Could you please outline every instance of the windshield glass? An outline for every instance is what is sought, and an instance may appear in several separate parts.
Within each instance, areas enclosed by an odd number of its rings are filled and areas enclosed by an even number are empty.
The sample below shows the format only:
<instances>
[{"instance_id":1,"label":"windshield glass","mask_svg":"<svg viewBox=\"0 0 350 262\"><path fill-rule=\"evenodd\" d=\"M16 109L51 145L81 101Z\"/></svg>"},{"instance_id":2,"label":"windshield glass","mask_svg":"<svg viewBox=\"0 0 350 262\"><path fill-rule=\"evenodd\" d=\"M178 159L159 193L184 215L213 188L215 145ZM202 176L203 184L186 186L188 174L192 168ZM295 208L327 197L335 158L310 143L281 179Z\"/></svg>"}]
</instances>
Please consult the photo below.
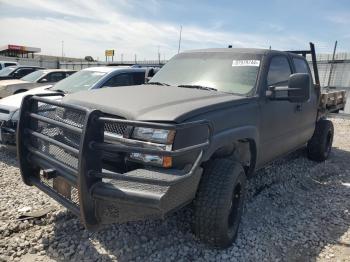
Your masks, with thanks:
<instances>
[{"instance_id":1,"label":"windshield glass","mask_svg":"<svg viewBox=\"0 0 350 262\"><path fill-rule=\"evenodd\" d=\"M21 78L21 80L31 82L33 83L40 79L42 77L46 74L43 70L39 70L35 71Z\"/></svg>"},{"instance_id":2,"label":"windshield glass","mask_svg":"<svg viewBox=\"0 0 350 262\"><path fill-rule=\"evenodd\" d=\"M105 72L101 72L88 70L82 70L62 80L53 86L51 90L55 90L62 91L66 93L72 93L89 89L102 78L102 77L107 74Z\"/></svg>"},{"instance_id":3,"label":"windshield glass","mask_svg":"<svg viewBox=\"0 0 350 262\"><path fill-rule=\"evenodd\" d=\"M0 70L0 76L7 76L17 68L15 67L5 67L4 69Z\"/></svg>"},{"instance_id":4,"label":"windshield glass","mask_svg":"<svg viewBox=\"0 0 350 262\"><path fill-rule=\"evenodd\" d=\"M258 73L260 67L261 55L240 53L218 52L197 52L195 53L183 53L178 55L169 61L149 82L155 82L177 86L200 86L208 88L215 89L219 91L232 93L240 95L252 95L255 89L255 85Z\"/></svg>"}]
</instances>

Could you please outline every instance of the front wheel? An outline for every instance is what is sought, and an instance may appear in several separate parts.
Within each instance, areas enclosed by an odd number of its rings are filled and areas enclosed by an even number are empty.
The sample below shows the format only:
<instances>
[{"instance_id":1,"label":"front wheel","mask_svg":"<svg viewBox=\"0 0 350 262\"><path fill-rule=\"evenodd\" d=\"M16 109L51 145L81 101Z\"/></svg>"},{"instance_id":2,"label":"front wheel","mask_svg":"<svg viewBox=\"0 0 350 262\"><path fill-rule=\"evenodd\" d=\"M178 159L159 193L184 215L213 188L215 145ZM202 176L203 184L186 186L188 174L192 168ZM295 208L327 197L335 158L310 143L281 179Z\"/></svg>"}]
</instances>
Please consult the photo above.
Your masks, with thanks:
<instances>
[{"instance_id":1,"label":"front wheel","mask_svg":"<svg viewBox=\"0 0 350 262\"><path fill-rule=\"evenodd\" d=\"M331 151L334 133L334 129L333 124L331 121L327 120L321 120L317 122L316 127L314 133L312 137L309 141L307 145L307 154L309 159L319 162L325 161L329 156Z\"/></svg>"},{"instance_id":2,"label":"front wheel","mask_svg":"<svg viewBox=\"0 0 350 262\"><path fill-rule=\"evenodd\" d=\"M243 168L240 163L226 159L216 159L209 163L206 167L198 189L197 195L194 202L194 217L193 230L196 236L202 241L212 246L220 248L228 247L236 238L242 213L246 186L246 176Z\"/></svg>"}]
</instances>

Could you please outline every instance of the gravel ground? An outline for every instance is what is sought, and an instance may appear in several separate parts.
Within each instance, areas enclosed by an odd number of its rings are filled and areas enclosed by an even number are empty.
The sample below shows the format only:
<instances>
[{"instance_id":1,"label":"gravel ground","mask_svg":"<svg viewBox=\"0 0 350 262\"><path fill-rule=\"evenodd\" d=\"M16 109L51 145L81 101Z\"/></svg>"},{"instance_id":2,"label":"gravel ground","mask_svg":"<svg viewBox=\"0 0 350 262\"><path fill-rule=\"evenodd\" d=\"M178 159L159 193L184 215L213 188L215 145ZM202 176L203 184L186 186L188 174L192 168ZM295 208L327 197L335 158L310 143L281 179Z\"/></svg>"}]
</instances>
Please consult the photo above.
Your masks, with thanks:
<instances>
[{"instance_id":1,"label":"gravel ground","mask_svg":"<svg viewBox=\"0 0 350 262\"><path fill-rule=\"evenodd\" d=\"M109 226L97 233L92 233L83 229L75 217L37 189L25 186L21 181L14 153L2 147L0 152L0 261L53 261L57 260L74 261L127 261L131 260L142 261L165 261L222 260L237 261L350 261L350 120L333 119L336 132L333 151L329 160L318 164L307 160L304 149L276 162L257 173L248 183L248 196L237 240L233 246L226 250L211 249L198 242L190 231L191 209L186 208L170 216L165 220L148 221ZM29 207L33 210L41 209L45 206L56 208L46 216L40 219L19 221L20 209Z\"/></svg>"}]
</instances>

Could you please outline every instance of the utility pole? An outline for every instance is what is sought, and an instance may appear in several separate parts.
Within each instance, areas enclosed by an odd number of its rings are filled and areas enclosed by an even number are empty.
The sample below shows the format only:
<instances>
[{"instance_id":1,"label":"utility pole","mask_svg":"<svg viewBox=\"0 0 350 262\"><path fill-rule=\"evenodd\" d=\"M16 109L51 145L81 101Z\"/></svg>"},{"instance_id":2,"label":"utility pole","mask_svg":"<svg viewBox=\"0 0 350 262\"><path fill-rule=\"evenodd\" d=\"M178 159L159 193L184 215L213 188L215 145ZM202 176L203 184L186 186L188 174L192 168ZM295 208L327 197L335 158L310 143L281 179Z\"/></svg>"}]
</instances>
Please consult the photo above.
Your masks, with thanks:
<instances>
[{"instance_id":1,"label":"utility pole","mask_svg":"<svg viewBox=\"0 0 350 262\"><path fill-rule=\"evenodd\" d=\"M333 65L335 61L335 57L337 45L337 41L335 41L335 43L333 53L332 59L330 67L328 82L328 86L327 84L328 88L329 88L331 80L333 68Z\"/></svg>"},{"instance_id":2,"label":"utility pole","mask_svg":"<svg viewBox=\"0 0 350 262\"><path fill-rule=\"evenodd\" d=\"M181 24L180 29L179 41L178 46L178 54L180 52L181 44L182 30L182 26Z\"/></svg>"},{"instance_id":3,"label":"utility pole","mask_svg":"<svg viewBox=\"0 0 350 262\"><path fill-rule=\"evenodd\" d=\"M61 56L63 60L64 54L64 42L62 39L61 44Z\"/></svg>"},{"instance_id":4,"label":"utility pole","mask_svg":"<svg viewBox=\"0 0 350 262\"><path fill-rule=\"evenodd\" d=\"M160 58L161 60L160 55L160 47L158 44L158 64L160 64Z\"/></svg>"}]
</instances>

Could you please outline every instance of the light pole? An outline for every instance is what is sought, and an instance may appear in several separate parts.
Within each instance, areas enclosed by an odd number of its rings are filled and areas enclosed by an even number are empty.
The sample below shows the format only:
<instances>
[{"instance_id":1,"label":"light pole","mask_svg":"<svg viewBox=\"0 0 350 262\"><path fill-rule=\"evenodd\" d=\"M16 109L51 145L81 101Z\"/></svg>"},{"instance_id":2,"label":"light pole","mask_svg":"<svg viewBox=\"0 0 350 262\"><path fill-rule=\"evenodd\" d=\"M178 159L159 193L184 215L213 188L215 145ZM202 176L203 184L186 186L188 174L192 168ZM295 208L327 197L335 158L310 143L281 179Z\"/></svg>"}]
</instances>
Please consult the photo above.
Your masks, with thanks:
<instances>
[{"instance_id":1,"label":"light pole","mask_svg":"<svg viewBox=\"0 0 350 262\"><path fill-rule=\"evenodd\" d=\"M182 30L182 26L181 24L180 29L179 41L178 46L178 54L180 52L181 44Z\"/></svg>"},{"instance_id":2,"label":"light pole","mask_svg":"<svg viewBox=\"0 0 350 262\"><path fill-rule=\"evenodd\" d=\"M63 60L64 54L64 42L62 39L61 44L61 56Z\"/></svg>"}]
</instances>

